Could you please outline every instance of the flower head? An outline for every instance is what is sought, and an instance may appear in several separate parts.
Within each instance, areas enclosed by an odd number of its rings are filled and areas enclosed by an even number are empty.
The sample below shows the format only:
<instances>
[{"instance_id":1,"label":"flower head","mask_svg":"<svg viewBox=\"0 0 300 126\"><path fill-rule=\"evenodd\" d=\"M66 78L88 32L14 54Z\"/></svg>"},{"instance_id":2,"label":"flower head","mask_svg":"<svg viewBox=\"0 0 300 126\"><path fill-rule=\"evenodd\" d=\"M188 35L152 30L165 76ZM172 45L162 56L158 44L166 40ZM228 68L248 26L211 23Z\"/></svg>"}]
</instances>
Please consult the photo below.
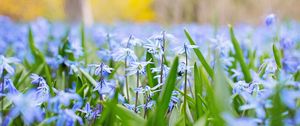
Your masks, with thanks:
<instances>
[{"instance_id":1,"label":"flower head","mask_svg":"<svg viewBox=\"0 0 300 126\"><path fill-rule=\"evenodd\" d=\"M137 60L137 56L135 55L134 51L129 48L120 48L116 50L115 53L112 54L112 55L114 59L114 60L119 61L124 61L126 59L129 61L135 61Z\"/></svg>"},{"instance_id":2,"label":"flower head","mask_svg":"<svg viewBox=\"0 0 300 126\"><path fill-rule=\"evenodd\" d=\"M137 73L141 74L145 73L145 69L146 65L151 64L149 63L153 63L149 61L152 61L150 60L146 62L132 62L130 63L128 68L126 70L128 71L127 75L129 75L127 76L132 75Z\"/></svg>"},{"instance_id":3,"label":"flower head","mask_svg":"<svg viewBox=\"0 0 300 126\"><path fill-rule=\"evenodd\" d=\"M185 50L186 51L188 58L190 55L191 50L190 52L190 50L195 48L199 48L199 46L195 45L191 45L186 43L185 42L183 46L178 46L180 47L175 48L177 54L178 53L180 55L181 55L185 54Z\"/></svg>"},{"instance_id":4,"label":"flower head","mask_svg":"<svg viewBox=\"0 0 300 126\"><path fill-rule=\"evenodd\" d=\"M268 26L270 26L275 22L276 18L275 14L272 14L268 15L265 19L265 24Z\"/></svg>"},{"instance_id":5,"label":"flower head","mask_svg":"<svg viewBox=\"0 0 300 126\"><path fill-rule=\"evenodd\" d=\"M5 69L6 71L6 72L10 74L14 74L14 69L10 64L19 62L19 60L13 57L11 57L7 58L2 55L0 55L0 75L1 77Z\"/></svg>"},{"instance_id":6,"label":"flower head","mask_svg":"<svg viewBox=\"0 0 300 126\"><path fill-rule=\"evenodd\" d=\"M30 91L25 94L12 95L8 95L9 100L11 100L14 105L10 111L7 117L9 120L13 120L14 119L19 115L21 115L22 118L25 123L25 124L29 125L33 123L35 121L41 121L43 118L43 114L42 109L38 106L37 102L34 98L35 93L31 91Z\"/></svg>"},{"instance_id":7,"label":"flower head","mask_svg":"<svg viewBox=\"0 0 300 126\"><path fill-rule=\"evenodd\" d=\"M11 79L4 79L4 83L1 83L0 86L0 96L5 95L15 95L19 94L19 92L15 87ZM5 89L2 89L3 88ZM2 92L3 91L5 92Z\"/></svg>"},{"instance_id":8,"label":"flower head","mask_svg":"<svg viewBox=\"0 0 300 126\"><path fill-rule=\"evenodd\" d=\"M94 91L98 91L99 94L113 94L114 92L115 87L116 89L116 84L110 81L106 81L103 79L101 80L99 81L101 82L97 82L97 85L94 89Z\"/></svg>"},{"instance_id":9,"label":"flower head","mask_svg":"<svg viewBox=\"0 0 300 126\"><path fill-rule=\"evenodd\" d=\"M112 73L110 72L114 69L112 68L111 68L105 64L103 63L99 63L101 64L93 64L89 65L91 67L95 67L95 75L101 75L106 72L108 73Z\"/></svg>"}]
</instances>

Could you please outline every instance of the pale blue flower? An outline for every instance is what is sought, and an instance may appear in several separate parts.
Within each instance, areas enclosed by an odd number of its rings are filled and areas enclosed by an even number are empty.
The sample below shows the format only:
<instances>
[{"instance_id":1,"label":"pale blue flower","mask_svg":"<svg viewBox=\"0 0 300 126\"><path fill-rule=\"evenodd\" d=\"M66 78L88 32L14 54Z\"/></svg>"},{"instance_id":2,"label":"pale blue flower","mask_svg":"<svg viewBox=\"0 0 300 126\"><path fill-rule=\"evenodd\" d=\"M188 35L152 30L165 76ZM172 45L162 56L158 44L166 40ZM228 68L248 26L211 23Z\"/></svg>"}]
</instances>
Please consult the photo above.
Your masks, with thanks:
<instances>
[{"instance_id":1,"label":"pale blue flower","mask_svg":"<svg viewBox=\"0 0 300 126\"><path fill-rule=\"evenodd\" d=\"M162 78L164 79L162 79L164 83L166 78L167 78L170 68L168 66L164 65L163 66L163 72L164 70L163 74ZM154 73L160 73L161 71L161 67L157 67L155 68L151 68L151 72ZM153 77L156 79L158 79L159 83L163 83L161 82L160 81L161 76L162 75L158 74L157 75Z\"/></svg>"},{"instance_id":2,"label":"pale blue flower","mask_svg":"<svg viewBox=\"0 0 300 126\"><path fill-rule=\"evenodd\" d=\"M195 48L199 48L200 47L196 45L192 45L185 43L183 44L185 45L177 47L174 49L176 53L178 53L180 55L185 55L185 50L186 52L188 57L190 57L191 50L190 52L190 50Z\"/></svg>"},{"instance_id":3,"label":"pale blue flower","mask_svg":"<svg viewBox=\"0 0 300 126\"><path fill-rule=\"evenodd\" d=\"M80 111L84 113L85 113L85 118L89 120L95 119L96 117L100 116L101 110L98 109L102 109L102 106L100 105L96 106L93 110L88 102L87 104L86 102L85 108L82 110L78 110Z\"/></svg>"},{"instance_id":4,"label":"pale blue flower","mask_svg":"<svg viewBox=\"0 0 300 126\"><path fill-rule=\"evenodd\" d=\"M41 104L49 99L50 95L49 87L43 77L40 76L36 74L31 74L30 78L31 77L33 79L32 84L38 85L36 92L36 96L35 96L37 101L38 101L39 104Z\"/></svg>"},{"instance_id":5,"label":"pale blue flower","mask_svg":"<svg viewBox=\"0 0 300 126\"><path fill-rule=\"evenodd\" d=\"M280 47L285 50L292 49L294 47L295 43L292 39L285 37L284 37L280 39Z\"/></svg>"},{"instance_id":6,"label":"pale blue flower","mask_svg":"<svg viewBox=\"0 0 300 126\"><path fill-rule=\"evenodd\" d=\"M265 90L267 89L260 91L257 94L257 96L254 96L248 93L241 93L240 95L245 99L246 103L245 105L240 106L239 110L245 110L254 109L256 113L257 118L262 119L264 119L266 116L266 109L271 107L271 104L269 99L268 98L272 93L272 91L270 90Z\"/></svg>"},{"instance_id":7,"label":"pale blue flower","mask_svg":"<svg viewBox=\"0 0 300 126\"><path fill-rule=\"evenodd\" d=\"M38 102L35 99L35 93L32 91L30 91L25 94L12 95L8 95L8 99L11 100L14 105L11 109L7 117L9 120L13 120L14 119L20 114L25 124L28 125L32 124L35 121L41 121L43 118L43 114L44 116L42 109L38 106Z\"/></svg>"},{"instance_id":8,"label":"pale blue flower","mask_svg":"<svg viewBox=\"0 0 300 126\"><path fill-rule=\"evenodd\" d=\"M233 51L233 46L229 38L225 37L226 36L222 34L218 34L215 38L211 38L210 41L211 42L210 45L211 48L221 54L221 56L225 56L223 55L227 56L232 49Z\"/></svg>"},{"instance_id":9,"label":"pale blue flower","mask_svg":"<svg viewBox=\"0 0 300 126\"><path fill-rule=\"evenodd\" d=\"M10 64L11 64L15 63L14 64L19 62L19 60L13 57L8 57L10 58L5 57L2 55L0 55L0 76L1 78L4 71L5 69L6 71L6 72L12 75L15 72L14 69Z\"/></svg>"},{"instance_id":10,"label":"pale blue flower","mask_svg":"<svg viewBox=\"0 0 300 126\"><path fill-rule=\"evenodd\" d=\"M83 121L81 117L77 115L76 114L73 110L69 109L64 109L59 111L57 116L49 117L51 118L46 119L46 123L50 123L54 121L56 121L56 126L75 126L77 121L78 121L80 125L83 125Z\"/></svg>"},{"instance_id":11,"label":"pale blue flower","mask_svg":"<svg viewBox=\"0 0 300 126\"><path fill-rule=\"evenodd\" d=\"M95 67L95 75L101 75L106 72L108 73L112 73L110 72L114 69L112 68L111 68L105 64L103 63L99 63L101 64L92 64L88 65L91 67Z\"/></svg>"},{"instance_id":12,"label":"pale blue flower","mask_svg":"<svg viewBox=\"0 0 300 126\"><path fill-rule=\"evenodd\" d=\"M250 118L245 117L237 118L236 118L231 115L227 113L223 114L223 117L226 121L228 126L257 126L257 124L258 120Z\"/></svg>"},{"instance_id":13,"label":"pale blue flower","mask_svg":"<svg viewBox=\"0 0 300 126\"><path fill-rule=\"evenodd\" d=\"M286 56L282 59L283 69L288 72L293 73L298 72L296 71L300 70L300 58L291 56L289 55Z\"/></svg>"},{"instance_id":14,"label":"pale blue flower","mask_svg":"<svg viewBox=\"0 0 300 126\"><path fill-rule=\"evenodd\" d=\"M137 38L132 35L131 35L127 38L123 39L121 43L124 45L126 45L127 48L136 46L140 46L145 42L142 40Z\"/></svg>"},{"instance_id":15,"label":"pale blue flower","mask_svg":"<svg viewBox=\"0 0 300 126\"><path fill-rule=\"evenodd\" d=\"M288 107L292 109L296 109L297 105L297 99L299 99L300 97L300 91L298 90L288 90L286 89L282 91L282 98L281 98L284 104L288 106Z\"/></svg>"},{"instance_id":16,"label":"pale blue flower","mask_svg":"<svg viewBox=\"0 0 300 126\"><path fill-rule=\"evenodd\" d=\"M115 83L110 81L106 81L103 79L101 80L99 81L101 82L97 82L97 86L92 90L97 91L98 91L99 94L113 94L114 92L115 87L116 89L116 85Z\"/></svg>"},{"instance_id":17,"label":"pale blue flower","mask_svg":"<svg viewBox=\"0 0 300 126\"><path fill-rule=\"evenodd\" d=\"M244 82L246 81L240 81L236 82L233 86L233 94L237 94L246 93L253 94L253 92L258 92L259 88L259 86L255 83L249 83L251 84Z\"/></svg>"},{"instance_id":18,"label":"pale blue flower","mask_svg":"<svg viewBox=\"0 0 300 126\"><path fill-rule=\"evenodd\" d=\"M71 93L63 91L56 90L54 87L53 90L56 94L56 96L50 99L49 102L49 103L56 104L56 103L61 104L65 106L71 105L70 104L71 100L81 101L82 100L80 96L79 95L75 93Z\"/></svg>"},{"instance_id":19,"label":"pale blue flower","mask_svg":"<svg viewBox=\"0 0 300 126\"><path fill-rule=\"evenodd\" d=\"M5 77L4 82L5 83L1 83L0 86L0 96L9 95L18 95L19 93L19 92L15 87L11 79L6 79ZM2 89L3 88L5 89ZM3 91L5 92L2 92Z\"/></svg>"},{"instance_id":20,"label":"pale blue flower","mask_svg":"<svg viewBox=\"0 0 300 126\"><path fill-rule=\"evenodd\" d=\"M129 76L137 73L142 74L146 73L145 72L145 69L146 65L151 64L149 63L153 63L149 61L152 61L150 60L146 62L132 62L130 63L128 68L126 70L128 71L127 76Z\"/></svg>"},{"instance_id":21,"label":"pale blue flower","mask_svg":"<svg viewBox=\"0 0 300 126\"><path fill-rule=\"evenodd\" d=\"M115 53L112 54L112 55L114 59L114 60L119 61L124 61L126 59L130 62L136 61L137 60L137 56L135 55L134 51L129 48L120 48L116 50Z\"/></svg>"},{"instance_id":22,"label":"pale blue flower","mask_svg":"<svg viewBox=\"0 0 300 126\"><path fill-rule=\"evenodd\" d=\"M265 24L268 26L270 26L275 23L276 18L275 14L269 14L265 19Z\"/></svg>"}]
</instances>

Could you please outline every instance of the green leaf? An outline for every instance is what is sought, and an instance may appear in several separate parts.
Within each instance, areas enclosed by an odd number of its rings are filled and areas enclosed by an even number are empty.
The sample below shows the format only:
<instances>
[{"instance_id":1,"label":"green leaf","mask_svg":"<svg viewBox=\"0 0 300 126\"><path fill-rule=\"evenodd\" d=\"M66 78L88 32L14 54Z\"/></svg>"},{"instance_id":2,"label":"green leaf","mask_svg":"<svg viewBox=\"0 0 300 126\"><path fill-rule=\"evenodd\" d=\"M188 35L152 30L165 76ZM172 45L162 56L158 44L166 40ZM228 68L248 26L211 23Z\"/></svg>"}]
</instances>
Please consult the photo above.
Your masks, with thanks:
<instances>
[{"instance_id":1,"label":"green leaf","mask_svg":"<svg viewBox=\"0 0 300 126\"><path fill-rule=\"evenodd\" d=\"M296 81L300 81L300 70L298 70L294 75L294 80Z\"/></svg>"},{"instance_id":2,"label":"green leaf","mask_svg":"<svg viewBox=\"0 0 300 126\"><path fill-rule=\"evenodd\" d=\"M146 122L142 117L137 114L136 114L133 112L124 107L119 104L115 106L117 107L115 108L117 112L116 115L118 115L118 116L121 120L122 122L123 120L124 125L138 125L142 126L146 124Z\"/></svg>"},{"instance_id":3,"label":"green leaf","mask_svg":"<svg viewBox=\"0 0 300 126\"><path fill-rule=\"evenodd\" d=\"M202 107L201 109L202 105L201 100L198 96L197 98L198 95L202 96L202 78L200 76L197 65L196 66L196 62L194 65L194 86L195 94L196 98L195 96L196 106L196 119L199 119L200 117L201 114L202 116Z\"/></svg>"},{"instance_id":4,"label":"green leaf","mask_svg":"<svg viewBox=\"0 0 300 126\"><path fill-rule=\"evenodd\" d=\"M277 66L279 69L282 68L281 60L281 56L280 52L277 48L275 44L273 44L272 49L273 47L273 52L274 56Z\"/></svg>"},{"instance_id":5,"label":"green leaf","mask_svg":"<svg viewBox=\"0 0 300 126\"><path fill-rule=\"evenodd\" d=\"M200 61L201 63L204 67L206 71L212 79L214 75L214 74L213 70L206 61L203 55L199 49L197 48L195 48L193 49L196 55ZM185 29L184 31L186 36L189 41L191 45L196 45L194 41L191 37L188 31Z\"/></svg>"},{"instance_id":6,"label":"green leaf","mask_svg":"<svg viewBox=\"0 0 300 126\"><path fill-rule=\"evenodd\" d=\"M82 22L80 30L81 34L81 44L83 52L83 56L82 57L84 58L85 64L86 66L87 60L88 56L87 58L86 45L85 31L85 27L83 23Z\"/></svg>"},{"instance_id":7,"label":"green leaf","mask_svg":"<svg viewBox=\"0 0 300 126\"><path fill-rule=\"evenodd\" d=\"M30 27L29 28L29 32L28 37L29 47L32 54L35 60L35 63L38 63L45 62L45 59L43 55L40 51L40 50L35 47L34 37L32 31Z\"/></svg>"},{"instance_id":8,"label":"green leaf","mask_svg":"<svg viewBox=\"0 0 300 126\"><path fill-rule=\"evenodd\" d=\"M50 84L52 81L51 76L51 72L47 63L45 61L44 66L44 71L45 77L47 84Z\"/></svg>"},{"instance_id":9,"label":"green leaf","mask_svg":"<svg viewBox=\"0 0 300 126\"><path fill-rule=\"evenodd\" d=\"M116 111L116 107L118 102L118 95L119 89L117 88L115 93L112 99L104 104L104 108L102 113L101 114L101 118L97 120L96 121L96 125L112 126L117 123L116 122L117 120L116 115L118 111ZM100 104L102 104L101 102Z\"/></svg>"},{"instance_id":10,"label":"green leaf","mask_svg":"<svg viewBox=\"0 0 300 126\"><path fill-rule=\"evenodd\" d=\"M179 60L177 56L174 60L173 64L170 70L169 74L165 83L162 88L162 92L161 92L157 102L157 104L155 112L151 119L149 119L148 124L149 125L157 126L166 125L165 115L167 111L173 90L175 89L175 85L177 76L178 62Z\"/></svg>"},{"instance_id":11,"label":"green leaf","mask_svg":"<svg viewBox=\"0 0 300 126\"><path fill-rule=\"evenodd\" d=\"M234 34L233 28L230 24L229 26L229 29L232 43L234 47L236 55L236 57L238 60L240 64L242 71L244 75L245 81L249 83L250 82L252 81L251 73L250 72L250 68L249 70L248 66L245 61L242 50L240 47L239 43Z\"/></svg>"},{"instance_id":12,"label":"green leaf","mask_svg":"<svg viewBox=\"0 0 300 126\"><path fill-rule=\"evenodd\" d=\"M87 72L86 73L83 69L79 68L80 71L87 80L95 87L97 86L97 84L96 80L93 79L92 76L90 76Z\"/></svg>"},{"instance_id":13,"label":"green leaf","mask_svg":"<svg viewBox=\"0 0 300 126\"><path fill-rule=\"evenodd\" d=\"M19 82L22 75L24 71L24 69L23 69L15 75L15 80L14 78L13 84L18 84L18 82Z\"/></svg>"},{"instance_id":14,"label":"green leaf","mask_svg":"<svg viewBox=\"0 0 300 126\"><path fill-rule=\"evenodd\" d=\"M255 69L255 62L256 54L256 50L254 50L251 54L251 51L249 51L249 56L250 54L249 59L249 66L248 64L249 68Z\"/></svg>"},{"instance_id":15,"label":"green leaf","mask_svg":"<svg viewBox=\"0 0 300 126\"><path fill-rule=\"evenodd\" d=\"M157 79L154 79L155 74L153 73L152 73L151 69L156 67L155 66L154 64L148 64L146 67L147 78L148 80L148 84L150 87L154 87L158 82L157 83ZM152 62L153 60L154 59L152 54L148 52L146 54L146 61L149 61L151 59Z\"/></svg>"},{"instance_id":16,"label":"green leaf","mask_svg":"<svg viewBox=\"0 0 300 126\"><path fill-rule=\"evenodd\" d=\"M274 125L278 126L282 126L284 125L283 122L284 118L283 117L283 113L287 110L284 107L283 103L281 101L279 86L275 87L278 88L275 90L277 90L273 97L272 98L273 107L271 108L271 112L270 125L274 126Z\"/></svg>"}]
</instances>

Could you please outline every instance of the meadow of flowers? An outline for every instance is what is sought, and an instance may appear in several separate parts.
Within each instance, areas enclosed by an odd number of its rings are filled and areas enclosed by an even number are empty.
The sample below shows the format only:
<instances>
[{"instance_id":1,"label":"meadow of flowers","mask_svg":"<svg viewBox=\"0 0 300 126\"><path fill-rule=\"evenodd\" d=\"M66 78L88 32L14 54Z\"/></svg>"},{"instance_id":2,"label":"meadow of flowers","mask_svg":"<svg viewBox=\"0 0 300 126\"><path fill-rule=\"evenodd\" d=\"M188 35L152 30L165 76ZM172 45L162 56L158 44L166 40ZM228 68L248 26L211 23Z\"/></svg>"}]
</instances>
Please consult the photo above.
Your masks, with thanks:
<instances>
[{"instance_id":1,"label":"meadow of flowers","mask_svg":"<svg viewBox=\"0 0 300 126\"><path fill-rule=\"evenodd\" d=\"M37 125L41 126L48 125L66 126L77 125L123 125L134 126L151 125L155 126L172 125L220 126L225 125L234 126L281 125L300 125L300 48L300 23L292 21L281 21L272 13L259 26L241 24L236 26L185 24L164 27L157 24L136 24L120 23L113 25L105 25L97 24L87 28L81 24L68 24L57 22L53 23L41 18L29 23L21 23L15 22L4 16L0 17L0 98L1 106L0 125L5 126Z\"/></svg>"}]
</instances>

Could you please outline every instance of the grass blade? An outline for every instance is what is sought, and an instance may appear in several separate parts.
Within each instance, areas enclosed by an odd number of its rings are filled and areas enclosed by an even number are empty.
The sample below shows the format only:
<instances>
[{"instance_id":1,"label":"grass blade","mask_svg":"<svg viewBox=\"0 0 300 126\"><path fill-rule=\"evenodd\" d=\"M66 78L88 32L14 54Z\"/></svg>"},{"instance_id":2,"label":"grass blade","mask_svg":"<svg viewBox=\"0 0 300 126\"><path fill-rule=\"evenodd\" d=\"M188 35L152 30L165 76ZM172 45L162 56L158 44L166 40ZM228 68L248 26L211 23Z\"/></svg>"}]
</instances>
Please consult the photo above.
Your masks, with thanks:
<instances>
[{"instance_id":1,"label":"grass blade","mask_svg":"<svg viewBox=\"0 0 300 126\"><path fill-rule=\"evenodd\" d=\"M97 84L96 80L91 77L93 76L90 76L87 72L86 73L83 69L79 68L80 71L87 80L95 87L97 86Z\"/></svg>"},{"instance_id":2,"label":"grass blade","mask_svg":"<svg viewBox=\"0 0 300 126\"><path fill-rule=\"evenodd\" d=\"M157 79L154 79L155 74L153 73L152 73L151 69L156 67L155 66L154 64L148 64L146 67L147 78L148 80L148 84L150 87L154 87L158 82L157 83ZM149 61L151 58L153 62L153 58L154 59L152 54L148 52L146 54L146 61Z\"/></svg>"},{"instance_id":3,"label":"grass blade","mask_svg":"<svg viewBox=\"0 0 300 126\"><path fill-rule=\"evenodd\" d=\"M239 43L234 34L233 28L230 24L229 26L229 29L232 43L234 47L236 55L236 57L238 60L240 64L242 71L244 75L245 81L249 83L250 82L252 81L251 73L250 72L250 68L249 70L248 66L245 61L242 50L240 47Z\"/></svg>"},{"instance_id":4,"label":"grass blade","mask_svg":"<svg viewBox=\"0 0 300 126\"><path fill-rule=\"evenodd\" d=\"M35 43L34 45L35 41L34 43L34 38L31 28L29 27L28 39L29 45L30 50L35 60L35 63L45 62L45 59L42 53L41 51L40 53L40 50L36 48Z\"/></svg>"},{"instance_id":5,"label":"grass blade","mask_svg":"<svg viewBox=\"0 0 300 126\"><path fill-rule=\"evenodd\" d=\"M197 98L198 95L202 96L202 80L199 73L198 68L195 62L194 67L194 86L195 94L196 98L195 96L196 108L195 107L196 111L196 119L199 119L201 114L202 114L202 110L201 106L202 106L201 102L201 98L200 100L198 96Z\"/></svg>"},{"instance_id":6,"label":"grass blade","mask_svg":"<svg viewBox=\"0 0 300 126\"><path fill-rule=\"evenodd\" d=\"M166 123L164 115L166 114L171 98L172 93L175 88L175 84L177 76L177 72L179 61L178 57L177 56L174 60L173 64L170 71L166 81L163 87L157 102L156 110L153 116L152 115L152 119L149 119L148 125L158 126L162 125L166 125Z\"/></svg>"},{"instance_id":7,"label":"grass blade","mask_svg":"<svg viewBox=\"0 0 300 126\"><path fill-rule=\"evenodd\" d=\"M281 60L281 56L280 52L277 48L275 44L274 43L272 47L273 49L273 53L277 66L279 69L282 68Z\"/></svg>"},{"instance_id":8,"label":"grass blade","mask_svg":"<svg viewBox=\"0 0 300 126\"><path fill-rule=\"evenodd\" d=\"M206 61L203 55L199 49L195 48L193 49L196 55L200 61L201 63L204 67L206 71L212 79L214 75L214 74L213 70ZM186 36L189 41L191 45L196 45L194 41L191 37L188 31L185 29L184 31Z\"/></svg>"}]
</instances>

